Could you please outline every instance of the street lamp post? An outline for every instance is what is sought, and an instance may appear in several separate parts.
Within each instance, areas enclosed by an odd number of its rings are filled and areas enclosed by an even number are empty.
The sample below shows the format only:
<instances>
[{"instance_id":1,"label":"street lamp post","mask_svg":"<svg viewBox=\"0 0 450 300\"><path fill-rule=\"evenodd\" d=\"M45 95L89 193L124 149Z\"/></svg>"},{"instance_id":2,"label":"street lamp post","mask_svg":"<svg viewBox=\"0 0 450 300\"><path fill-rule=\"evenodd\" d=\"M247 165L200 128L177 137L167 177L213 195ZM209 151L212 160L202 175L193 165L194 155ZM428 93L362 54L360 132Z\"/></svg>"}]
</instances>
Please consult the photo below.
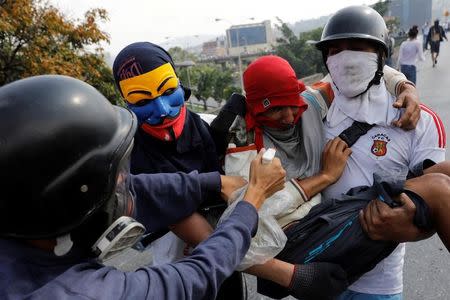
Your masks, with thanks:
<instances>
[{"instance_id":1,"label":"street lamp post","mask_svg":"<svg viewBox=\"0 0 450 300\"><path fill-rule=\"evenodd\" d=\"M191 89L191 83L190 72L190 68L195 65L195 62L190 60L185 60L187 61L179 62L175 62L176 67L181 67L179 68L186 67L187 79L188 88ZM189 98L189 104L192 109L192 105L191 98Z\"/></svg>"},{"instance_id":2,"label":"street lamp post","mask_svg":"<svg viewBox=\"0 0 450 300\"><path fill-rule=\"evenodd\" d=\"M243 77L242 73L242 69L241 52L239 40L239 29L236 30L236 34L238 53L238 65L239 75L241 90L242 93L244 93Z\"/></svg>"},{"instance_id":3,"label":"street lamp post","mask_svg":"<svg viewBox=\"0 0 450 300\"><path fill-rule=\"evenodd\" d=\"M238 65L239 77L240 85L242 93L244 93L243 77L242 72L242 64L241 55L240 42L239 44L240 39L239 32L239 28L236 28L236 43L238 50ZM232 26L229 28L232 29L233 26L231 22L225 19L219 18L215 18L216 23L217 22L221 21L225 21L229 23ZM232 42L232 37L230 36L230 42ZM252 20L255 18L248 18ZM231 31L230 29L230 34L231 36Z\"/></svg>"},{"instance_id":4,"label":"street lamp post","mask_svg":"<svg viewBox=\"0 0 450 300\"><path fill-rule=\"evenodd\" d=\"M187 70L187 72L188 88L191 89L191 85L190 72L190 66L188 66L186 72ZM191 97L189 97L189 105L192 110L192 106Z\"/></svg>"}]
</instances>

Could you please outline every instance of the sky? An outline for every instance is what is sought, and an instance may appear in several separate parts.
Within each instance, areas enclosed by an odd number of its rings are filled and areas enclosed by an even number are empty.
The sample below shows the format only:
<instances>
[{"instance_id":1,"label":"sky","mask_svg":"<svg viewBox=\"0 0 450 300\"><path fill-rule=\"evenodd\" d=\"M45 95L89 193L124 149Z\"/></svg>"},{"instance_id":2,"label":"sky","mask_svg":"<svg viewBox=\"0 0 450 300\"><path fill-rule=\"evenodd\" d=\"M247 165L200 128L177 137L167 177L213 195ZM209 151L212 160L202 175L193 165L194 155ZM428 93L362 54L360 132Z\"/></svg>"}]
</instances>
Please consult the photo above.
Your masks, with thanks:
<instances>
[{"instance_id":1,"label":"sky","mask_svg":"<svg viewBox=\"0 0 450 300\"><path fill-rule=\"evenodd\" d=\"M164 1L158 0L50 0L49 2L58 8L68 17L72 19L81 18L89 8L103 8L108 11L110 20L100 27L110 35L110 45L104 45L105 50L114 55L118 53L122 48L131 43L139 41L148 41L159 44L178 37L194 37L198 35L212 35L216 36L225 35L226 29L233 25L260 22L271 19L272 23L276 23L276 16L288 23L314 18L330 14L341 8L351 5L369 5L378 1L374 0L225 0L168 0ZM216 17L224 20L216 22Z\"/></svg>"}]
</instances>

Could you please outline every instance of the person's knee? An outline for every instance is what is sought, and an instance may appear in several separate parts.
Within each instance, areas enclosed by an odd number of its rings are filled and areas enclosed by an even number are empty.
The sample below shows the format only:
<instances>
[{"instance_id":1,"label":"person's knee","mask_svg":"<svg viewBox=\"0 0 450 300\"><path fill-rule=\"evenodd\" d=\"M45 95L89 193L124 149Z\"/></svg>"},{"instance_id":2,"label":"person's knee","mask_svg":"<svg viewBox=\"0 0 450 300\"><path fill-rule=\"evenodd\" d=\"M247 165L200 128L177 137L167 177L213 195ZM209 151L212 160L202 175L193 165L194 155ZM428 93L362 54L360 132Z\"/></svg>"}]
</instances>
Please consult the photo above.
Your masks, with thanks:
<instances>
[{"instance_id":1,"label":"person's knee","mask_svg":"<svg viewBox=\"0 0 450 300\"><path fill-rule=\"evenodd\" d=\"M433 181L433 190L435 191L439 198L439 204L450 201L450 177L444 174L430 174L428 175L433 175L432 179Z\"/></svg>"},{"instance_id":2,"label":"person's knee","mask_svg":"<svg viewBox=\"0 0 450 300\"><path fill-rule=\"evenodd\" d=\"M450 177L444 174L440 173L432 173L421 176L417 181L417 185L413 184L415 187L411 188L414 190L420 186L421 186L417 191L424 199L427 204L431 209L433 211L439 210L440 206L447 201L450 201Z\"/></svg>"},{"instance_id":3,"label":"person's knee","mask_svg":"<svg viewBox=\"0 0 450 300\"><path fill-rule=\"evenodd\" d=\"M437 192L442 193L442 192L449 193L450 195L450 178L448 175L440 173L433 173L431 174L427 174L423 176L430 185L431 188Z\"/></svg>"}]
</instances>

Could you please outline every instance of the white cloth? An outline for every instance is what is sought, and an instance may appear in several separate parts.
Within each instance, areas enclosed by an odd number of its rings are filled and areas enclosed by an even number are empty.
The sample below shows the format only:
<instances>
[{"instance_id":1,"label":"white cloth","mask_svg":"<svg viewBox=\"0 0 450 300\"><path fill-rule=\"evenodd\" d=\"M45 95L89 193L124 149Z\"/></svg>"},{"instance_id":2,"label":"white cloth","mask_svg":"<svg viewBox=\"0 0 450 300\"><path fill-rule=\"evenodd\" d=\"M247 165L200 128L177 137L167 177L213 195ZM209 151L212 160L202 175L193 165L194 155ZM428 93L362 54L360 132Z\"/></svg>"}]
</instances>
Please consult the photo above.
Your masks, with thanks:
<instances>
[{"instance_id":1,"label":"white cloth","mask_svg":"<svg viewBox=\"0 0 450 300\"><path fill-rule=\"evenodd\" d=\"M376 53L359 51L345 50L327 57L327 66L331 77L339 92L347 97L354 97L366 91L369 84L374 77L378 67L378 56Z\"/></svg>"},{"instance_id":2,"label":"white cloth","mask_svg":"<svg viewBox=\"0 0 450 300\"><path fill-rule=\"evenodd\" d=\"M386 89L383 78L379 85L374 85L365 93L357 97L349 98L344 95L334 86L333 87L335 97L331 105L326 119L329 126L332 127L336 127L347 118L350 118L357 121L384 126L389 126L391 122L398 118L400 114L400 110L392 108L395 99Z\"/></svg>"},{"instance_id":3,"label":"white cloth","mask_svg":"<svg viewBox=\"0 0 450 300\"><path fill-rule=\"evenodd\" d=\"M383 77L386 87L390 94L394 95L398 95L399 93L398 88L402 82L407 81L407 80L406 76L402 73L386 65L385 65L383 69Z\"/></svg>"},{"instance_id":4,"label":"white cloth","mask_svg":"<svg viewBox=\"0 0 450 300\"><path fill-rule=\"evenodd\" d=\"M422 110L420 119L415 130L407 131L387 125L383 126L375 126L359 139L352 147L352 154L349 158L343 173L338 181L323 191L323 196L327 198L337 196L353 187L363 185L372 185L373 173L393 173L406 178L408 169L427 158L439 163L445 159L445 149L441 148L443 136L442 125L435 121L436 115ZM350 289L357 292L373 294L392 294L401 293L403 288L402 268L403 268L404 245L402 243L392 254L382 261L372 270L364 275L360 279L350 286ZM347 117L337 124L333 118L325 123L326 140L331 139L339 135L342 131L350 126L353 122L353 118ZM334 113L334 117L338 118L339 114ZM394 108L389 107L389 110L395 111ZM384 115L394 114L389 112ZM330 127L330 123L336 125Z\"/></svg>"},{"instance_id":5,"label":"white cloth","mask_svg":"<svg viewBox=\"0 0 450 300\"><path fill-rule=\"evenodd\" d=\"M398 59L397 66L400 67L400 65L413 65L415 66L418 60L423 61L425 60L422 43L417 40L418 39L411 40L407 39L409 40L404 41L400 46Z\"/></svg>"}]
</instances>

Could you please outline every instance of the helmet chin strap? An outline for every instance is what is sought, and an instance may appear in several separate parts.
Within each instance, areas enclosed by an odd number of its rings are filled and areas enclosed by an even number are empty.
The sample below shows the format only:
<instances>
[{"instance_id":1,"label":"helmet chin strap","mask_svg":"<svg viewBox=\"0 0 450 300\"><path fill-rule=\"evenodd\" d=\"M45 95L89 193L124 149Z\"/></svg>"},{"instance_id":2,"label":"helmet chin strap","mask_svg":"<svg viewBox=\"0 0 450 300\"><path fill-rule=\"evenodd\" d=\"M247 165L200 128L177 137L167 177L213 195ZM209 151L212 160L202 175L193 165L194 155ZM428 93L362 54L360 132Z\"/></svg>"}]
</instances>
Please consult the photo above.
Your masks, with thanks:
<instances>
[{"instance_id":1,"label":"helmet chin strap","mask_svg":"<svg viewBox=\"0 0 450 300\"><path fill-rule=\"evenodd\" d=\"M373 78L369 83L366 89L361 93L355 96L356 97L357 97L365 93L369 90L372 85L379 85L383 76L384 73L383 72L384 61L383 50L381 49L379 49L377 55L378 53L378 67Z\"/></svg>"}]
</instances>

